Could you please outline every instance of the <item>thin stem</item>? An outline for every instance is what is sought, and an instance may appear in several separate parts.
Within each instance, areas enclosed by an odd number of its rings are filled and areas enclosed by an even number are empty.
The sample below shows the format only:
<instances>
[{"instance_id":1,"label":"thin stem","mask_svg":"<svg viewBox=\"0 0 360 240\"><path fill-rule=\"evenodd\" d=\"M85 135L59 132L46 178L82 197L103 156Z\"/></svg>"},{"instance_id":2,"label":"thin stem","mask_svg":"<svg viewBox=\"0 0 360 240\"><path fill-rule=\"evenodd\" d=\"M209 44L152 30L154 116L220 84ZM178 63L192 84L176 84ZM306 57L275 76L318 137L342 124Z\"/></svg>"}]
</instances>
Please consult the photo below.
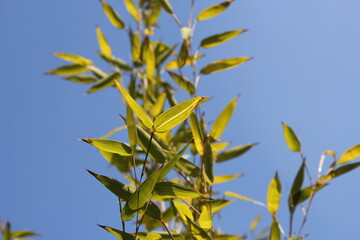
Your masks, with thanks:
<instances>
[{"instance_id":1,"label":"thin stem","mask_svg":"<svg viewBox=\"0 0 360 240\"><path fill-rule=\"evenodd\" d=\"M308 202L307 207L304 214L304 218L300 228L299 230L298 237L299 238L303 229L304 226L307 220L307 219L311 205L313 199L315 195L316 190L316 186L313 186L313 188Z\"/></svg>"},{"instance_id":2,"label":"thin stem","mask_svg":"<svg viewBox=\"0 0 360 240\"><path fill-rule=\"evenodd\" d=\"M171 14L173 18L179 27L182 28L182 24L181 23L175 14L176 13L173 13Z\"/></svg>"},{"instance_id":3,"label":"thin stem","mask_svg":"<svg viewBox=\"0 0 360 240\"><path fill-rule=\"evenodd\" d=\"M190 12L188 22L188 27L191 27L191 25L193 17L194 10L195 4L195 0L192 0L191 3Z\"/></svg>"},{"instance_id":4,"label":"thin stem","mask_svg":"<svg viewBox=\"0 0 360 240\"><path fill-rule=\"evenodd\" d=\"M120 211L120 215L122 223L122 228L124 233L125 231L125 223L122 218L122 207L121 200L122 199L118 198Z\"/></svg>"},{"instance_id":5,"label":"thin stem","mask_svg":"<svg viewBox=\"0 0 360 240\"><path fill-rule=\"evenodd\" d=\"M293 221L293 215L294 217L293 212L291 212L290 215L290 219L289 234L290 238L292 235Z\"/></svg>"},{"instance_id":6,"label":"thin stem","mask_svg":"<svg viewBox=\"0 0 360 240\"><path fill-rule=\"evenodd\" d=\"M161 220L161 222L163 226L170 236L172 240L175 240L174 236L172 235L168 228L163 220Z\"/></svg>"},{"instance_id":7,"label":"thin stem","mask_svg":"<svg viewBox=\"0 0 360 240\"><path fill-rule=\"evenodd\" d=\"M306 157L302 154L304 153L300 152L301 160L302 158L302 163L304 164L305 170L307 174L311 185L313 185L313 183L311 175L309 170L306 164Z\"/></svg>"},{"instance_id":8,"label":"thin stem","mask_svg":"<svg viewBox=\"0 0 360 240\"><path fill-rule=\"evenodd\" d=\"M150 204L151 200L148 200L147 204L144 210L144 212L140 220L137 224L135 236L136 239L136 236L143 220L145 216L147 210ZM150 199L151 199L153 192L150 197Z\"/></svg>"},{"instance_id":9,"label":"thin stem","mask_svg":"<svg viewBox=\"0 0 360 240\"><path fill-rule=\"evenodd\" d=\"M146 153L145 160L144 158L144 163L143 165L141 174L140 179L140 183L141 183L144 173L146 165L149 152L151 146L152 138L153 140L154 131L151 132L149 143L148 146Z\"/></svg>"},{"instance_id":10,"label":"thin stem","mask_svg":"<svg viewBox=\"0 0 360 240\"><path fill-rule=\"evenodd\" d=\"M199 215L201 214L196 208L189 203L184 200L180 198L180 200L181 200L192 209Z\"/></svg>"},{"instance_id":11,"label":"thin stem","mask_svg":"<svg viewBox=\"0 0 360 240\"><path fill-rule=\"evenodd\" d=\"M136 182L136 186L138 186L138 182L136 170L136 163L134 153L132 155L133 168L135 181Z\"/></svg>"}]
</instances>

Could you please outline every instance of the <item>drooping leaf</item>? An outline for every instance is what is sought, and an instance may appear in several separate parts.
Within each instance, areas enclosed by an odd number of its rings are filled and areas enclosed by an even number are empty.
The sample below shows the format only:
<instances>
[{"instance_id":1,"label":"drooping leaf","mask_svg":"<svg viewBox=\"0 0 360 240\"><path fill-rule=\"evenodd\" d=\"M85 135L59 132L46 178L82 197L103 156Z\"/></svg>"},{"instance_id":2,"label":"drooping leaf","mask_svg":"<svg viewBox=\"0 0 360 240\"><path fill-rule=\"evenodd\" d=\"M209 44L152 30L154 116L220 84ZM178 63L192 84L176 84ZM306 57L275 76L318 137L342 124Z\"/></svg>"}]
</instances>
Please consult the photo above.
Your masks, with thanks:
<instances>
[{"instance_id":1,"label":"drooping leaf","mask_svg":"<svg viewBox=\"0 0 360 240\"><path fill-rule=\"evenodd\" d=\"M245 32L247 30L242 29L240 30L236 30L224 32L219 34L213 35L202 40L200 44L201 47L205 48L209 48L213 47L230 40L235 37Z\"/></svg>"},{"instance_id":2,"label":"drooping leaf","mask_svg":"<svg viewBox=\"0 0 360 240\"><path fill-rule=\"evenodd\" d=\"M129 34L130 34L132 50L132 61L135 62L139 61L141 52L141 48L140 35L138 31L137 31L134 33L133 34L130 30Z\"/></svg>"},{"instance_id":3,"label":"drooping leaf","mask_svg":"<svg viewBox=\"0 0 360 240\"><path fill-rule=\"evenodd\" d=\"M280 205L281 193L281 184L277 173L276 173L274 178L270 181L268 188L267 197L267 204L268 210L272 216L273 215L278 211Z\"/></svg>"},{"instance_id":4,"label":"drooping leaf","mask_svg":"<svg viewBox=\"0 0 360 240\"><path fill-rule=\"evenodd\" d=\"M105 36L100 28L100 27L97 26L96 29L96 31L98 43L100 50L101 54L105 56L110 57L112 56L112 51L110 46Z\"/></svg>"},{"instance_id":5,"label":"drooping leaf","mask_svg":"<svg viewBox=\"0 0 360 240\"><path fill-rule=\"evenodd\" d=\"M115 236L120 240L136 240L136 238L132 235L127 233L111 227L101 225L97 225L100 227L104 229L108 232L113 234Z\"/></svg>"},{"instance_id":6,"label":"drooping leaf","mask_svg":"<svg viewBox=\"0 0 360 240\"><path fill-rule=\"evenodd\" d=\"M360 157L360 144L358 144L345 151L340 157L337 162L337 164L341 164L354 160L356 158Z\"/></svg>"},{"instance_id":7,"label":"drooping leaf","mask_svg":"<svg viewBox=\"0 0 360 240\"><path fill-rule=\"evenodd\" d=\"M207 230L211 229L212 225L212 215L210 210L207 205L203 205L202 208L201 213L199 217L199 225L202 229Z\"/></svg>"},{"instance_id":8,"label":"drooping leaf","mask_svg":"<svg viewBox=\"0 0 360 240\"><path fill-rule=\"evenodd\" d=\"M280 230L278 224L277 220L275 219L274 219L271 226L270 231L270 235L269 240L281 240Z\"/></svg>"},{"instance_id":9,"label":"drooping leaf","mask_svg":"<svg viewBox=\"0 0 360 240\"><path fill-rule=\"evenodd\" d=\"M118 89L119 90L129 106L133 111L135 114L144 125L150 129L152 129L153 125L154 125L152 120L148 114L145 111L130 95L127 91L119 82L115 82L116 85Z\"/></svg>"},{"instance_id":10,"label":"drooping leaf","mask_svg":"<svg viewBox=\"0 0 360 240\"><path fill-rule=\"evenodd\" d=\"M65 79L72 82L84 84L89 84L93 83L97 81L97 78L92 76L80 75L74 75L70 76L63 78Z\"/></svg>"},{"instance_id":11,"label":"drooping leaf","mask_svg":"<svg viewBox=\"0 0 360 240\"><path fill-rule=\"evenodd\" d=\"M134 19L136 22L140 22L140 16L138 10L136 6L132 0L124 0L124 3L126 8L129 13Z\"/></svg>"},{"instance_id":12,"label":"drooping leaf","mask_svg":"<svg viewBox=\"0 0 360 240\"><path fill-rule=\"evenodd\" d=\"M46 74L61 75L67 75L78 74L83 73L88 71L88 69L86 66L79 64L71 64L67 65L64 65L60 67L54 69L47 72Z\"/></svg>"},{"instance_id":13,"label":"drooping leaf","mask_svg":"<svg viewBox=\"0 0 360 240\"><path fill-rule=\"evenodd\" d=\"M171 182L160 182L155 185L154 193L152 197L152 199L153 199L157 201L162 201L166 199L175 198L183 199L204 198L208 198L208 197L193 189L177 183Z\"/></svg>"},{"instance_id":14,"label":"drooping leaf","mask_svg":"<svg viewBox=\"0 0 360 240\"><path fill-rule=\"evenodd\" d=\"M172 14L173 14L173 10L169 2L169 0L159 0L162 6L167 13Z\"/></svg>"},{"instance_id":15,"label":"drooping leaf","mask_svg":"<svg viewBox=\"0 0 360 240\"><path fill-rule=\"evenodd\" d=\"M289 126L284 123L282 123L283 129L284 138L286 142L289 149L295 152L297 152L301 151L301 146L300 142L298 138L294 132Z\"/></svg>"},{"instance_id":16,"label":"drooping leaf","mask_svg":"<svg viewBox=\"0 0 360 240\"><path fill-rule=\"evenodd\" d=\"M103 0L101 0L102 5L105 13L107 17L113 26L119 29L121 29L125 27L125 25L123 21L115 10L107 3Z\"/></svg>"},{"instance_id":17,"label":"drooping leaf","mask_svg":"<svg viewBox=\"0 0 360 240\"><path fill-rule=\"evenodd\" d=\"M228 69L235 67L252 59L252 57L238 57L236 58L232 58L220 60L209 64L200 70L200 73L203 74L209 74L220 71Z\"/></svg>"},{"instance_id":18,"label":"drooping leaf","mask_svg":"<svg viewBox=\"0 0 360 240\"><path fill-rule=\"evenodd\" d=\"M196 19L199 21L205 20L216 16L217 15L221 13L227 9L233 0L228 0L221 3L217 4L205 9L200 12Z\"/></svg>"},{"instance_id":19,"label":"drooping leaf","mask_svg":"<svg viewBox=\"0 0 360 240\"><path fill-rule=\"evenodd\" d=\"M253 147L257 145L257 143L253 143L251 144L241 145L227 150L217 155L216 163L217 162L223 162L240 156L248 151Z\"/></svg>"},{"instance_id":20,"label":"drooping leaf","mask_svg":"<svg viewBox=\"0 0 360 240\"><path fill-rule=\"evenodd\" d=\"M160 1L156 1L154 4L154 5L150 14L146 20L146 26L149 27L156 25L161 12L161 3Z\"/></svg>"},{"instance_id":21,"label":"drooping leaf","mask_svg":"<svg viewBox=\"0 0 360 240\"><path fill-rule=\"evenodd\" d=\"M204 154L204 146L202 134L201 129L200 131L199 121L198 121L195 113L191 113L190 118L190 125L193 136L196 149L200 156L203 156Z\"/></svg>"},{"instance_id":22,"label":"drooping leaf","mask_svg":"<svg viewBox=\"0 0 360 240\"><path fill-rule=\"evenodd\" d=\"M182 68L186 63L186 61L188 58L189 54L187 41L185 40L184 40L179 51L177 59L177 66L178 68Z\"/></svg>"},{"instance_id":23,"label":"drooping leaf","mask_svg":"<svg viewBox=\"0 0 360 240\"><path fill-rule=\"evenodd\" d=\"M342 166L338 168L331 171L324 176L318 179L318 182L323 183L337 177L342 175L350 171L351 171L360 166L360 162L356 162L358 163L352 163L345 165Z\"/></svg>"},{"instance_id":24,"label":"drooping leaf","mask_svg":"<svg viewBox=\"0 0 360 240\"><path fill-rule=\"evenodd\" d=\"M96 92L110 86L112 86L114 85L114 81L117 82L121 77L122 76L120 72L114 72L104 77L94 84L86 93L89 94L95 92Z\"/></svg>"},{"instance_id":25,"label":"drooping leaf","mask_svg":"<svg viewBox=\"0 0 360 240\"><path fill-rule=\"evenodd\" d=\"M251 222L250 226L250 230L253 232L254 232L256 228L262 217L261 213L260 215L259 213L256 218Z\"/></svg>"},{"instance_id":26,"label":"drooping leaf","mask_svg":"<svg viewBox=\"0 0 360 240\"><path fill-rule=\"evenodd\" d=\"M179 85L182 89L191 94L194 94L195 92L195 88L191 81L182 75L175 73L176 72L167 71L168 73L172 78L175 82L175 83Z\"/></svg>"},{"instance_id":27,"label":"drooping leaf","mask_svg":"<svg viewBox=\"0 0 360 240\"><path fill-rule=\"evenodd\" d=\"M255 204L265 207L266 207L264 203L257 201L241 195L231 192L227 191L229 192L225 192L224 195L226 196L230 196L243 200L254 203Z\"/></svg>"},{"instance_id":28,"label":"drooping leaf","mask_svg":"<svg viewBox=\"0 0 360 240\"><path fill-rule=\"evenodd\" d=\"M92 65L93 63L92 61L88 59L78 55L67 53L60 53L58 52L53 54L58 57L67 61L69 61L76 64L87 65Z\"/></svg>"},{"instance_id":29,"label":"drooping leaf","mask_svg":"<svg viewBox=\"0 0 360 240\"><path fill-rule=\"evenodd\" d=\"M132 151L130 147L126 144L121 142L113 141L115 140L97 139L81 139L81 140L90 144L94 146L100 150L107 152L114 153L124 156L130 156L132 155Z\"/></svg>"},{"instance_id":30,"label":"drooping leaf","mask_svg":"<svg viewBox=\"0 0 360 240\"><path fill-rule=\"evenodd\" d=\"M230 102L222 111L221 113L216 120L212 127L210 131L210 137L211 135L214 139L218 139L220 138L228 123L232 116L237 104L238 96L231 100Z\"/></svg>"},{"instance_id":31,"label":"drooping leaf","mask_svg":"<svg viewBox=\"0 0 360 240\"><path fill-rule=\"evenodd\" d=\"M217 143L212 143L211 145L212 149L214 152L218 152L223 150L229 146L230 144L230 142L215 142Z\"/></svg>"},{"instance_id":32,"label":"drooping leaf","mask_svg":"<svg viewBox=\"0 0 360 240\"><path fill-rule=\"evenodd\" d=\"M188 117L199 102L199 101L203 99L203 97L197 97L190 99L180 103L169 109L161 114L155 119L154 123L154 127L153 127L156 132L164 132L171 129L181 123Z\"/></svg>"},{"instance_id":33,"label":"drooping leaf","mask_svg":"<svg viewBox=\"0 0 360 240\"><path fill-rule=\"evenodd\" d=\"M240 177L244 175L242 174L236 174L232 175L228 175L220 176L215 176L214 179L214 184L224 183Z\"/></svg>"},{"instance_id":34,"label":"drooping leaf","mask_svg":"<svg viewBox=\"0 0 360 240\"><path fill-rule=\"evenodd\" d=\"M213 150L212 152L211 146L208 139L207 140L205 143L204 152L203 162L204 160L204 167L207 178L210 180L211 184L214 182L214 163Z\"/></svg>"}]
</instances>

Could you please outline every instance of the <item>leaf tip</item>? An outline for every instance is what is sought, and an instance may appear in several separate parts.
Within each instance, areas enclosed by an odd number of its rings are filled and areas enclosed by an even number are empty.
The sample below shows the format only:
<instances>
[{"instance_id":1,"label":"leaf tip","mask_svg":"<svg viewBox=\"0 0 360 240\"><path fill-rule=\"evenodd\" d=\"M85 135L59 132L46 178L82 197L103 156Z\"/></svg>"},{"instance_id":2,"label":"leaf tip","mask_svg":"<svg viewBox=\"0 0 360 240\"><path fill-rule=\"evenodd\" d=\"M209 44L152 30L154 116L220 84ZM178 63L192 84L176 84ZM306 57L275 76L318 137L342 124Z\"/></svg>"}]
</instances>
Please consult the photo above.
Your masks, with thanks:
<instances>
[{"instance_id":1,"label":"leaf tip","mask_svg":"<svg viewBox=\"0 0 360 240\"><path fill-rule=\"evenodd\" d=\"M86 171L92 175L97 178L99 175L100 174L95 174L97 173L90 171L92 170L86 169Z\"/></svg>"},{"instance_id":2,"label":"leaf tip","mask_svg":"<svg viewBox=\"0 0 360 240\"><path fill-rule=\"evenodd\" d=\"M92 144L93 141L90 139L78 139L85 142L89 144Z\"/></svg>"}]
</instances>

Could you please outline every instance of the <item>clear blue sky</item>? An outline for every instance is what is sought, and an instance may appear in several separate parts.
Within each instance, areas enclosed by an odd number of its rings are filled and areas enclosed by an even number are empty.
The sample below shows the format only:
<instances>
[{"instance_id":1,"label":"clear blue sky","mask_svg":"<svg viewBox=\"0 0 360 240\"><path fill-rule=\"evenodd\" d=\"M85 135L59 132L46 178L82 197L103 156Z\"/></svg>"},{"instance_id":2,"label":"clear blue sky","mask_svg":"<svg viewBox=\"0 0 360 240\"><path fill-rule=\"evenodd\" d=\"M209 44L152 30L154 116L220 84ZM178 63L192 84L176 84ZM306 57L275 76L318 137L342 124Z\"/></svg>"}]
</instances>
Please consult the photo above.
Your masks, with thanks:
<instances>
[{"instance_id":1,"label":"clear blue sky","mask_svg":"<svg viewBox=\"0 0 360 240\"><path fill-rule=\"evenodd\" d=\"M42 73L65 63L52 56L52 52L68 52L82 55L92 59L100 66L105 66L95 53L98 49L94 26L99 25L105 33L118 56L128 59L128 42L124 33L115 30L106 19L99 2L95 0L57 1L35 0L0 0L0 78L1 82L0 95L1 108L0 127L1 164L0 169L0 215L3 220L10 219L16 229L25 228L39 232L44 236L40 239L114 239L114 237L97 227L95 223L120 227L116 199L86 172L85 168L113 177L118 176L94 149L76 139L82 138L97 137L122 124L118 116L124 109L117 92L111 89L85 96L86 87L63 81L60 77L48 76ZM360 13L360 1L320 0L237 0L227 12L213 19L199 23L195 37L197 41L209 35L228 30L243 28L250 29L247 33L222 45L209 50L203 64L222 58L241 56L255 56L253 60L237 68L202 78L199 87L199 94L213 97L212 103L206 106L207 119L214 119L226 103L240 93L238 108L223 138L232 141L234 145L257 141L261 143L249 153L233 162L220 164L214 171L218 174L244 173L245 177L219 187L220 191L229 189L260 201L266 201L266 190L269 181L277 170L283 185L283 195L287 195L300 162L299 157L288 150L282 138L281 120L287 122L299 134L312 174L316 173L321 152L330 148L340 154L348 148L360 142L360 112L358 107L360 102ZM360 208L359 169L334 181L331 185L320 192L315 199L305 231L310 234L309 239L360 239ZM262 228L271 222L267 212L259 207L246 202L236 201L231 208L225 209L218 223L219 228L230 233L241 234L246 232L251 221L259 212L263 213ZM171 18L162 14L162 32L164 41L175 43L180 36ZM183 21L187 15L188 1L172 0L174 7ZM279 218L286 228L288 220L285 196ZM120 0L109 0L125 19L129 19ZM219 1L200 1L196 12Z\"/></svg>"}]
</instances>

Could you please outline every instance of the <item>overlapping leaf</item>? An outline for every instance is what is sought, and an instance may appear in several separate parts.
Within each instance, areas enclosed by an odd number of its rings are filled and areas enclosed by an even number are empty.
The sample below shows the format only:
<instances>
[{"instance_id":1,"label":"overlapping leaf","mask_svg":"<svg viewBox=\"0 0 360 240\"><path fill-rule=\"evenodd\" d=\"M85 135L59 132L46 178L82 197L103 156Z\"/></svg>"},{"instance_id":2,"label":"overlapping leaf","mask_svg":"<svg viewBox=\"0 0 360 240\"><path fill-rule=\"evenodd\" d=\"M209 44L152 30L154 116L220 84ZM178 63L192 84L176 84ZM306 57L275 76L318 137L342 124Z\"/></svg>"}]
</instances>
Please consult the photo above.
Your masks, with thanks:
<instances>
[{"instance_id":1,"label":"overlapping leaf","mask_svg":"<svg viewBox=\"0 0 360 240\"><path fill-rule=\"evenodd\" d=\"M220 71L228 69L235 67L252 59L252 57L238 57L236 58L232 58L220 60L209 64L200 70L200 73L203 74L209 74Z\"/></svg>"}]
</instances>

